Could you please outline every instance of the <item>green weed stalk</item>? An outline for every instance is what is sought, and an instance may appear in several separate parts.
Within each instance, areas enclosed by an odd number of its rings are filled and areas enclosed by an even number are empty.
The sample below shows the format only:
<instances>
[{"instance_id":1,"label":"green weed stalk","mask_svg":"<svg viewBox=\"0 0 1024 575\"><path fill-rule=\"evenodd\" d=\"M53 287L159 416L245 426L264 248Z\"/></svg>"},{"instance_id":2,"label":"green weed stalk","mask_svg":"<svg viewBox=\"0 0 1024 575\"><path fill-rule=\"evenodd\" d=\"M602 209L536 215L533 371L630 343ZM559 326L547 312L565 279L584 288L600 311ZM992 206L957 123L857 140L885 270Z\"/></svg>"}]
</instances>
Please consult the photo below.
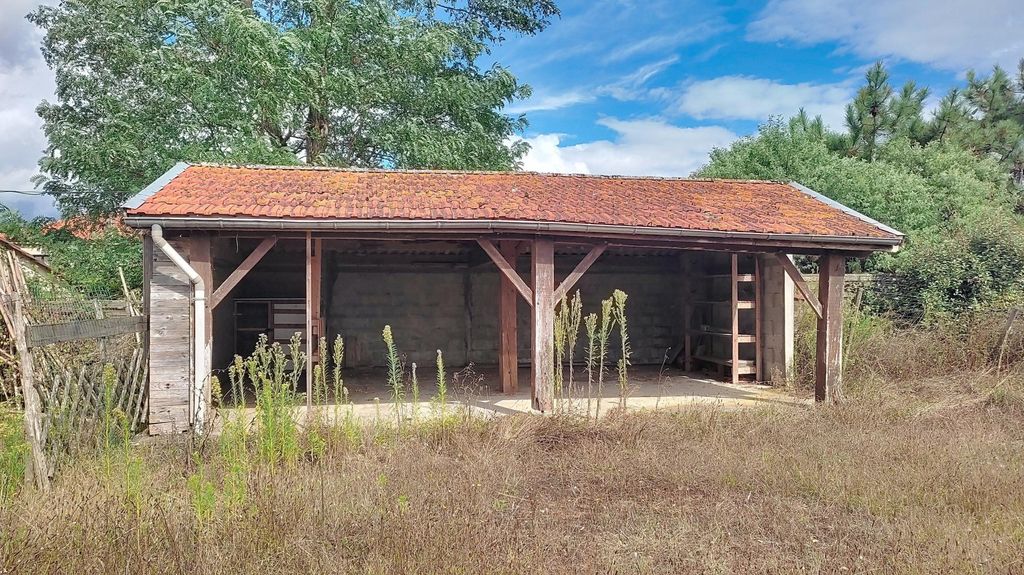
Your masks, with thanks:
<instances>
[{"instance_id":1,"label":"green weed stalk","mask_svg":"<svg viewBox=\"0 0 1024 575\"><path fill-rule=\"evenodd\" d=\"M599 343L598 336L598 317L596 313L591 313L584 318L584 322L587 339L586 362L587 380L587 394L586 411L588 420L591 412L593 394L594 374L597 364L597 351Z\"/></svg>"},{"instance_id":2,"label":"green weed stalk","mask_svg":"<svg viewBox=\"0 0 1024 575\"><path fill-rule=\"evenodd\" d=\"M436 394L434 398L435 404L438 408L441 420L444 422L446 416L447 400L447 378L442 350L438 349L436 352Z\"/></svg>"},{"instance_id":3,"label":"green weed stalk","mask_svg":"<svg viewBox=\"0 0 1024 575\"><path fill-rule=\"evenodd\" d=\"M391 327L390 325L386 325L383 330L382 335L386 348L386 357L388 369L388 385L390 389L396 418L396 423L399 429L401 428L402 418L402 405L404 402L404 394L403 367L395 343Z\"/></svg>"},{"instance_id":4,"label":"green weed stalk","mask_svg":"<svg viewBox=\"0 0 1024 575\"><path fill-rule=\"evenodd\" d=\"M624 292L618 289L613 292L612 301L613 299L612 311L615 325L617 323L620 342L620 357L617 362L617 373L620 397L620 407L625 408L628 397L628 368L630 364L631 348L629 339L625 305L628 295Z\"/></svg>"},{"instance_id":5,"label":"green weed stalk","mask_svg":"<svg viewBox=\"0 0 1024 575\"><path fill-rule=\"evenodd\" d=\"M601 403L603 394L605 370L605 364L608 353L608 345L611 333L614 326L613 303L613 299L609 298L602 301L601 307L600 324L597 334L597 345L598 349L597 370L598 387L596 405L596 415L600 416Z\"/></svg>"},{"instance_id":6,"label":"green weed stalk","mask_svg":"<svg viewBox=\"0 0 1024 575\"><path fill-rule=\"evenodd\" d=\"M582 303L580 293L578 289L569 303L567 318L565 324L566 333L565 336L567 352L568 372L568 381L567 385L570 408L575 390L574 354L578 339L582 315Z\"/></svg>"}]
</instances>

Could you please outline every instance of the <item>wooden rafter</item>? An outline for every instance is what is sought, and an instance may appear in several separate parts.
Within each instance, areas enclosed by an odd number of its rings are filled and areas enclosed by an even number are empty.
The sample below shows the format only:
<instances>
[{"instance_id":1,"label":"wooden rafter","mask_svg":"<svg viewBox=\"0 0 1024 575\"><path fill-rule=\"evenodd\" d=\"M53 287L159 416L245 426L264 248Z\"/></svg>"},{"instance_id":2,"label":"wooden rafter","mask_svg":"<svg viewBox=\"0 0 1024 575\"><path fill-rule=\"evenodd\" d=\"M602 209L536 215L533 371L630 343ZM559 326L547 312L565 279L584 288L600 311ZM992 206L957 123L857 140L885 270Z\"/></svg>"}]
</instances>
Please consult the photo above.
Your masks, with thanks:
<instances>
[{"instance_id":1,"label":"wooden rafter","mask_svg":"<svg viewBox=\"0 0 1024 575\"><path fill-rule=\"evenodd\" d=\"M215 309L238 283L259 263L269 250L273 248L277 241L277 236L272 236L263 239L262 241L225 280L223 283L214 290L209 300L209 309Z\"/></svg>"},{"instance_id":2,"label":"wooden rafter","mask_svg":"<svg viewBox=\"0 0 1024 575\"><path fill-rule=\"evenodd\" d=\"M510 280L518 292L526 301L532 305L534 301L534 295L533 291L520 276L513 265L509 263L492 242L487 239L477 239L478 243L481 247L488 255L504 276Z\"/></svg>"},{"instance_id":3,"label":"wooden rafter","mask_svg":"<svg viewBox=\"0 0 1024 575\"><path fill-rule=\"evenodd\" d=\"M818 319L822 319L822 306L818 297L813 293L801 274L791 259L786 254L777 253L776 256L783 268L793 281L796 287L817 316Z\"/></svg>"},{"instance_id":4,"label":"wooden rafter","mask_svg":"<svg viewBox=\"0 0 1024 575\"><path fill-rule=\"evenodd\" d=\"M553 295L553 301L557 302L567 295L577 282L605 251L607 248L607 244L599 244L592 247L588 254L584 257L568 276L558 285Z\"/></svg>"}]
</instances>

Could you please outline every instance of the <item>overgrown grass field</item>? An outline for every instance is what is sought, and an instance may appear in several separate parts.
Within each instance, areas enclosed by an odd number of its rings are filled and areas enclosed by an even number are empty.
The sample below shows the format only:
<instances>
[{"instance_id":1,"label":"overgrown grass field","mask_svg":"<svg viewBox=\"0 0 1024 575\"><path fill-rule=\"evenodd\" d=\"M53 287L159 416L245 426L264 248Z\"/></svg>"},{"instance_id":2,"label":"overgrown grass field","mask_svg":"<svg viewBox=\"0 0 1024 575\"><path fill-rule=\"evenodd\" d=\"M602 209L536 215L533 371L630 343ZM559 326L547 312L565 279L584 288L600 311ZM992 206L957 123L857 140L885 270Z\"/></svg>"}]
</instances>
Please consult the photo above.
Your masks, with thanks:
<instances>
[{"instance_id":1,"label":"overgrown grass field","mask_svg":"<svg viewBox=\"0 0 1024 575\"><path fill-rule=\"evenodd\" d=\"M199 444L165 441L111 446L66 467L48 494L24 490L0 509L0 573L633 573L1012 573L1024 570L1024 369L1016 364L998 369L980 366L991 345L978 343L976 352L923 354L954 334L937 330L912 335L886 327L851 337L850 354L870 348L870 355L851 355L847 399L838 405L803 407L781 406L731 411L705 407L673 411L616 413L597 422L569 416L513 416L484 421L452 414L395 427L393 419L329 427L317 423L273 446L260 432L245 431L226 409L224 432ZM979 338L960 325L961 338ZM272 396L265 405L284 405ZM1021 347L1014 339L1009 357Z\"/></svg>"}]
</instances>

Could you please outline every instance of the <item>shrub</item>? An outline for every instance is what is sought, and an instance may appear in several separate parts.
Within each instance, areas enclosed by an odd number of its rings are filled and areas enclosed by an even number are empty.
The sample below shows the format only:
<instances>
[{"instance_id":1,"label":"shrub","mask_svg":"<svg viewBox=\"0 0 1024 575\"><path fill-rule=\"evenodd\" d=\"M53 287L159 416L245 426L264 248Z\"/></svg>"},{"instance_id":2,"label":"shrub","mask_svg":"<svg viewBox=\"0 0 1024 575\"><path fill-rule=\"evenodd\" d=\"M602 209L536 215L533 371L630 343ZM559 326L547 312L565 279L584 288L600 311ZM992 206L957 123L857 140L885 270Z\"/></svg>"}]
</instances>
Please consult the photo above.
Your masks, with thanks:
<instances>
[{"instance_id":1,"label":"shrub","mask_svg":"<svg viewBox=\"0 0 1024 575\"><path fill-rule=\"evenodd\" d=\"M933 230L916 234L901 257L892 259L889 267L896 277L900 289L875 303L882 312L893 312L904 319L923 319L931 323L966 313L1019 303L1024 295L1024 225L1015 219L997 214L989 214L957 227L945 230Z\"/></svg>"},{"instance_id":2,"label":"shrub","mask_svg":"<svg viewBox=\"0 0 1024 575\"><path fill-rule=\"evenodd\" d=\"M0 508L11 500L18 491L24 480L27 445L24 439L23 430L23 419L20 412L0 403Z\"/></svg>"}]
</instances>

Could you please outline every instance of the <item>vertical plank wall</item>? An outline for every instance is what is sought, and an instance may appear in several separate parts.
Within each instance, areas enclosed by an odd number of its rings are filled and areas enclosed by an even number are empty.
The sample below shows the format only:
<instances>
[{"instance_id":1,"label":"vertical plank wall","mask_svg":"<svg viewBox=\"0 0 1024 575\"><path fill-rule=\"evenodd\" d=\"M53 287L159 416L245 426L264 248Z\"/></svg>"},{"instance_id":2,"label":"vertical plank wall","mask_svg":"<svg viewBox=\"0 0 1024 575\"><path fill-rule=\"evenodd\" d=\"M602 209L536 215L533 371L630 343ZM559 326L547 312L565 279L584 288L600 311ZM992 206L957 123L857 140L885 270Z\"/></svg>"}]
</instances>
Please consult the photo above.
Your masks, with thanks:
<instances>
[{"instance_id":1,"label":"vertical plank wall","mask_svg":"<svg viewBox=\"0 0 1024 575\"><path fill-rule=\"evenodd\" d=\"M191 368L191 307L192 287L186 275L171 262L160 249L152 249L152 279L149 283L149 306L150 318L149 341L150 380L149 385L149 430L151 434L162 434L187 431L189 424L189 392ZM169 243L188 260L188 242L169 238Z\"/></svg>"}]
</instances>

